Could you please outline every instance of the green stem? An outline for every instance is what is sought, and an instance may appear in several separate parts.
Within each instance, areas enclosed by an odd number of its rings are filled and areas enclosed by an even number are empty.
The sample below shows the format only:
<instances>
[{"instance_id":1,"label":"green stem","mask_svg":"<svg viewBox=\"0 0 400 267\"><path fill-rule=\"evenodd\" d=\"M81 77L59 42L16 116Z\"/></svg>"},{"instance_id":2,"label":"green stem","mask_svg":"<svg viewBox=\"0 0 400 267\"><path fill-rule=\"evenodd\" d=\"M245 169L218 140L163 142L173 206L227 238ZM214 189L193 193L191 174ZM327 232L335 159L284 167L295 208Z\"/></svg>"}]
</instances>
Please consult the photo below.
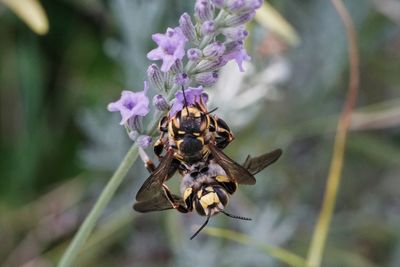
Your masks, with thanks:
<instances>
[{"instance_id":1,"label":"green stem","mask_svg":"<svg viewBox=\"0 0 400 267\"><path fill-rule=\"evenodd\" d=\"M123 180L130 168L136 160L138 156L138 147L136 142L131 147L121 163L103 190L100 196L92 209L80 227L66 251L63 255L57 267L67 267L72 266L74 261L77 257L80 250L88 238L90 234L93 230L100 216L113 196L119 186Z\"/></svg>"},{"instance_id":2,"label":"green stem","mask_svg":"<svg viewBox=\"0 0 400 267\"><path fill-rule=\"evenodd\" d=\"M221 228L212 227L208 227L203 231L207 234L213 236L227 239L246 245L252 246L272 257L273 257L285 263L290 266L295 267L305 267L306 265L305 259L283 248L259 242L250 238L247 235L237 232Z\"/></svg>"},{"instance_id":3,"label":"green stem","mask_svg":"<svg viewBox=\"0 0 400 267\"><path fill-rule=\"evenodd\" d=\"M355 28L351 17L342 1L343 0L331 0L344 25L346 30L349 58L349 79L348 90L342 113L338 122L334 145L332 158L328 176L321 210L313 234L307 259L307 265L310 267L320 267L322 262L323 255L332 219L339 188L343 166L347 137L351 120L351 116L356 102L359 88L359 61L357 40Z\"/></svg>"}]
</instances>

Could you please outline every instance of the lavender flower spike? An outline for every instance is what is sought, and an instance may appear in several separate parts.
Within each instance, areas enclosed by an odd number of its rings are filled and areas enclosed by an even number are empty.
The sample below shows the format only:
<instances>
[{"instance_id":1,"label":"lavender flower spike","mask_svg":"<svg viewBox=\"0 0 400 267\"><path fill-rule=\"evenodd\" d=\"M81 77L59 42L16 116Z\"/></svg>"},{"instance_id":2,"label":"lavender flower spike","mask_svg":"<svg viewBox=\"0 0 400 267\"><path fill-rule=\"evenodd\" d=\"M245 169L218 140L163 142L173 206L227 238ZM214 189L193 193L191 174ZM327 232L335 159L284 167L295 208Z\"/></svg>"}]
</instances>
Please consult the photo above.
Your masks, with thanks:
<instances>
[{"instance_id":1,"label":"lavender flower spike","mask_svg":"<svg viewBox=\"0 0 400 267\"><path fill-rule=\"evenodd\" d=\"M120 112L122 118L120 122L121 125L127 124L131 130L137 130L138 126L138 120L143 117L149 113L149 100L146 94L148 90L148 86L147 82L144 82L144 87L143 91L139 92L126 91L122 91L121 98L115 102L110 103L107 107L108 111L113 112Z\"/></svg>"},{"instance_id":2,"label":"lavender flower spike","mask_svg":"<svg viewBox=\"0 0 400 267\"><path fill-rule=\"evenodd\" d=\"M184 35L182 31L179 27L173 28L168 28L165 34L156 33L152 35L152 39L158 44L158 48L154 49L147 54L148 59L153 60L163 60L163 63L161 67L161 71L165 72L169 71L171 67L175 62L176 60L180 60L184 57L185 53L185 48L184 50L185 45L188 40Z\"/></svg>"}]
</instances>

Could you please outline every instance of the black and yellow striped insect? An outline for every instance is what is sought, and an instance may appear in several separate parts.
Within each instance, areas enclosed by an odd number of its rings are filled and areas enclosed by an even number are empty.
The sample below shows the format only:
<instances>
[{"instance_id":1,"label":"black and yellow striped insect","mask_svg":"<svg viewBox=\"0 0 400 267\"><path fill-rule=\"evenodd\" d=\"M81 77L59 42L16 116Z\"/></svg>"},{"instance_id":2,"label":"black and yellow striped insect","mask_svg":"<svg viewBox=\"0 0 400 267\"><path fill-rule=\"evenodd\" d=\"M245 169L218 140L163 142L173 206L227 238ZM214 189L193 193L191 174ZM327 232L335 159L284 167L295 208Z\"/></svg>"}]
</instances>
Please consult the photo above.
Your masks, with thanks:
<instances>
[{"instance_id":1,"label":"black and yellow striped insect","mask_svg":"<svg viewBox=\"0 0 400 267\"><path fill-rule=\"evenodd\" d=\"M170 148L174 149L174 158L181 162L188 164L192 164L207 158L209 151L206 146L211 140L215 141L216 145L219 149L225 148L229 143L233 141L234 136L228 125L220 118L208 111L201 99L190 106L185 105L185 107L172 116L166 115L159 121L158 128L161 133L154 146L154 152L159 158L163 157L162 153Z\"/></svg>"},{"instance_id":2,"label":"black and yellow striped insect","mask_svg":"<svg viewBox=\"0 0 400 267\"><path fill-rule=\"evenodd\" d=\"M206 146L210 151L210 155L208 159L203 161L199 161L189 166L183 173L184 175L181 186L181 196L173 195L165 184L169 177L170 165L173 159L173 150L168 151L166 155L158 166L152 173L140 189L136 196L137 203L132 207L137 211L142 212L159 211L169 209L176 209L181 212L186 213L194 210L199 214L208 218L200 228L190 239L194 238L207 224L211 216L220 213L220 212L230 217L238 219L249 220L248 218L232 215L225 211L229 198L236 190L238 184L246 184L251 185L256 183L254 175L276 161L281 156L282 150L278 149L258 157L253 158L249 156L246 160L243 165L240 165L226 155L215 145L211 143Z\"/></svg>"}]
</instances>

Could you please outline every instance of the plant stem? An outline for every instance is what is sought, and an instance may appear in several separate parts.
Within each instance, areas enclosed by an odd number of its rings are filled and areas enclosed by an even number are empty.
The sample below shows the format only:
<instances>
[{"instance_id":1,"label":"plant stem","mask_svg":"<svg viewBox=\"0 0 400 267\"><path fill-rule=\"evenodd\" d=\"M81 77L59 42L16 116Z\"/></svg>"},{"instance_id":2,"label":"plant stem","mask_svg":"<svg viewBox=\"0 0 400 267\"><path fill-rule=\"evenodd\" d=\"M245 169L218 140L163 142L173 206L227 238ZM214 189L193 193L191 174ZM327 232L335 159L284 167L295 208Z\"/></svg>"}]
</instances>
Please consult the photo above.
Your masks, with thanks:
<instances>
[{"instance_id":1,"label":"plant stem","mask_svg":"<svg viewBox=\"0 0 400 267\"><path fill-rule=\"evenodd\" d=\"M348 43L350 74L348 87L348 91L342 113L337 126L337 132L335 138L334 149L327 181L327 185L321 210L319 216L318 221L313 234L307 261L308 267L317 267L321 266L322 257L330 225L339 187L343 165L343 160L348 130L350 124L352 111L357 98L359 83L359 63L357 42L356 34L353 23L349 14L341 0L331 0L341 19L346 29Z\"/></svg>"},{"instance_id":2,"label":"plant stem","mask_svg":"<svg viewBox=\"0 0 400 267\"><path fill-rule=\"evenodd\" d=\"M80 227L66 251L63 255L58 265L60 267L67 267L72 266L74 261L77 257L80 250L86 241L93 230L100 216L113 196L120 184L122 183L123 179L138 156L138 147L136 142L131 147L115 172L109 181L96 202L94 206Z\"/></svg>"},{"instance_id":3,"label":"plant stem","mask_svg":"<svg viewBox=\"0 0 400 267\"><path fill-rule=\"evenodd\" d=\"M252 246L256 248L270 256L275 258L285 263L290 266L297 267L302 267L306 266L305 263L305 259L285 249L267 244L261 243L257 241L252 239L248 236L244 234L237 232L225 229L212 227L208 227L203 231L209 235L223 238L235 241L242 244Z\"/></svg>"}]
</instances>

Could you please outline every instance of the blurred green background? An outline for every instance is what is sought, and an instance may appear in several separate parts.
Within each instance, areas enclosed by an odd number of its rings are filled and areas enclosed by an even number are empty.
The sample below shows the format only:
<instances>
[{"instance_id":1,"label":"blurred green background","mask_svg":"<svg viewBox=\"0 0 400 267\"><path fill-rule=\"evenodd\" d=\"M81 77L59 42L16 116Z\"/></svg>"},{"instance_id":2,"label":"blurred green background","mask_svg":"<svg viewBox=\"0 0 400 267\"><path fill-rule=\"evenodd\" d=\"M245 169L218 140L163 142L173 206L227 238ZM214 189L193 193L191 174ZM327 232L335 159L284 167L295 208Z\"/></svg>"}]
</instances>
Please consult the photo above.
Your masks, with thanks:
<instances>
[{"instance_id":1,"label":"blurred green background","mask_svg":"<svg viewBox=\"0 0 400 267\"><path fill-rule=\"evenodd\" d=\"M122 89L141 90L148 63L146 53L155 46L150 39L152 33L165 31L166 26L176 26L181 12L192 13L194 1L169 0L42 1L42 5L49 19L49 33L43 36L37 35L0 0L0 266L54 266L111 175L132 143L118 124L118 115L106 112L106 105L118 98ZM222 72L220 82L210 91L212 107L219 107L217 113L226 120L236 134L236 140L227 149L227 153L241 163L248 154L257 155L278 147L284 150L284 156L266 171L257 175L257 186L242 187L232 198L229 210L234 214L252 217L252 222L236 221L220 216L213 218L210 225L239 231L262 243L284 247L302 256L306 256L314 225L320 208L330 161L335 128L347 90L348 70L345 31L330 1L269 1L293 27L301 40L296 44L283 37L281 29L253 23L249 27L251 35L247 44L252 59L244 75L237 72L237 67L228 65ZM396 0L357 0L345 2L357 27L361 61L361 88L356 111L353 117L347 148L342 182L322 266L400 266L400 2ZM145 214L135 213L131 208L136 191L148 175L141 162L137 162L103 215L98 225L74 266L286 266L257 249L203 234L193 241L188 240L189 236L204 219L195 214L183 215L173 211Z\"/></svg>"}]
</instances>

